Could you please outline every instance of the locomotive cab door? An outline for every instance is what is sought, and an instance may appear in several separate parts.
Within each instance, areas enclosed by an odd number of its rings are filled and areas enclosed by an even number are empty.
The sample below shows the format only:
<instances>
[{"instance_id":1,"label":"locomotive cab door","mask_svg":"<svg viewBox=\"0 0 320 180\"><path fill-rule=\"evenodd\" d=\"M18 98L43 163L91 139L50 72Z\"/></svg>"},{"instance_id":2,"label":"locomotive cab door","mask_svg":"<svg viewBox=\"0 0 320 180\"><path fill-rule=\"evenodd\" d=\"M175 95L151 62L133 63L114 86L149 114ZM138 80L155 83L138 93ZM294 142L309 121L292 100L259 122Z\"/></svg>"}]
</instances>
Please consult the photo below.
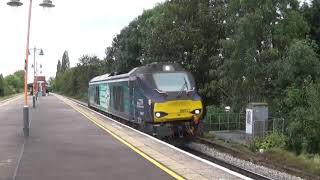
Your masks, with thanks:
<instances>
[{"instance_id":1,"label":"locomotive cab door","mask_svg":"<svg viewBox=\"0 0 320 180\"><path fill-rule=\"evenodd\" d=\"M136 85L135 87L136 84L134 80L130 81L129 82L129 93L130 105L130 109L129 116L131 117L129 117L131 121L136 121L136 110L135 103L136 102L135 98L136 100L135 95L135 89Z\"/></svg>"}]
</instances>

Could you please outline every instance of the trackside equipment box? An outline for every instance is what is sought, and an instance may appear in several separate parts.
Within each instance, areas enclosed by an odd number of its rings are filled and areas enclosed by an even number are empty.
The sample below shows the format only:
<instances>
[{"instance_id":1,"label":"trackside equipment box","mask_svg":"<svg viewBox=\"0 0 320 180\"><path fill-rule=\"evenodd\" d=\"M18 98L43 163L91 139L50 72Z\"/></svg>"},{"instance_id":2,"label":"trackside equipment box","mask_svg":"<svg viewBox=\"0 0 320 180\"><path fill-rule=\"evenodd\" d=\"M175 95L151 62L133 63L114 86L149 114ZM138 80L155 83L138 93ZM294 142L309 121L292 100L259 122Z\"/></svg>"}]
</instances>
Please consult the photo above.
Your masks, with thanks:
<instances>
[{"instance_id":1,"label":"trackside equipment box","mask_svg":"<svg viewBox=\"0 0 320 180\"><path fill-rule=\"evenodd\" d=\"M251 139L257 137L261 137L265 135L268 130L268 104L266 103L258 103L254 102L256 103L250 103L247 105L246 112L246 134L249 139Z\"/></svg>"}]
</instances>

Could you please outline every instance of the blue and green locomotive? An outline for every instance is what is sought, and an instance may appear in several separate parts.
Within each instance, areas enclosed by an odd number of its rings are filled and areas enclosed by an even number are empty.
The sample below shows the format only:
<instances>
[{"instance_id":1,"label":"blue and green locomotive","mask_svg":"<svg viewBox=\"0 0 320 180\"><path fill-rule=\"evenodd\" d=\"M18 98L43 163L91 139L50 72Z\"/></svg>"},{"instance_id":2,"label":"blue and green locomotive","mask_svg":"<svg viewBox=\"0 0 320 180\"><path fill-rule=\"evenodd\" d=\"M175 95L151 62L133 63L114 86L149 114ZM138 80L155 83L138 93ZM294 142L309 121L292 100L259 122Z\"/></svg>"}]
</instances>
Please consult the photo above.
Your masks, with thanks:
<instances>
[{"instance_id":1,"label":"blue and green locomotive","mask_svg":"<svg viewBox=\"0 0 320 180\"><path fill-rule=\"evenodd\" d=\"M89 82L88 95L88 106L104 112L109 115L116 117L134 124L143 131L161 138L165 137L193 135L196 131L203 114L203 107L201 98L196 91L195 82L193 76L179 65L174 63L153 63L144 66L135 68L128 73L118 75L115 73L99 76L94 78Z\"/></svg>"}]
</instances>

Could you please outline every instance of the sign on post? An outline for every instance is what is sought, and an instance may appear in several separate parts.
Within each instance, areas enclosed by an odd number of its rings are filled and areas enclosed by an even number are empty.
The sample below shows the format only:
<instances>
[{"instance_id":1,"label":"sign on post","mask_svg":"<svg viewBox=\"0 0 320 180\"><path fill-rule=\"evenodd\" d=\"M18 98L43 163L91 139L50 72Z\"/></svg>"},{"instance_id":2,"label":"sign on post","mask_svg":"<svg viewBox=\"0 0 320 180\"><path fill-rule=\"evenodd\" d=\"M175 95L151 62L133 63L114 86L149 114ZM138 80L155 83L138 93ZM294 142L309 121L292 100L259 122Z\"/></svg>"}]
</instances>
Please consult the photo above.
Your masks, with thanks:
<instances>
[{"instance_id":1,"label":"sign on post","mask_svg":"<svg viewBox=\"0 0 320 180\"><path fill-rule=\"evenodd\" d=\"M246 109L246 134L252 134L253 130L253 109Z\"/></svg>"}]
</instances>

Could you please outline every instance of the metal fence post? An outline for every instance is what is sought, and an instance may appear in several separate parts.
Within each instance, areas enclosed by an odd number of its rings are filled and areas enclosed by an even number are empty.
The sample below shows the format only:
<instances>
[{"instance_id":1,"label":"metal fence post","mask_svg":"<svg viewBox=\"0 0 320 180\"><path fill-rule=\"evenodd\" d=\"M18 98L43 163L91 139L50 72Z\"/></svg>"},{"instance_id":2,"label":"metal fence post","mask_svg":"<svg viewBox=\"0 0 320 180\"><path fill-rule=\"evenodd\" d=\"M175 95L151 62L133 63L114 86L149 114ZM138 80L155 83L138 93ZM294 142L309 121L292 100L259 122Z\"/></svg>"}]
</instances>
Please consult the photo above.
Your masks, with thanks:
<instances>
[{"instance_id":1,"label":"metal fence post","mask_svg":"<svg viewBox=\"0 0 320 180\"><path fill-rule=\"evenodd\" d=\"M255 120L252 120L252 137L254 140L255 136L255 131L253 130L255 130L254 126L255 128Z\"/></svg>"},{"instance_id":2,"label":"metal fence post","mask_svg":"<svg viewBox=\"0 0 320 180\"><path fill-rule=\"evenodd\" d=\"M228 130L230 130L230 126L229 115L230 115L228 111L227 118L228 126Z\"/></svg>"},{"instance_id":3,"label":"metal fence post","mask_svg":"<svg viewBox=\"0 0 320 180\"><path fill-rule=\"evenodd\" d=\"M238 128L236 129L240 130L240 125L241 127L240 122L240 113L238 113Z\"/></svg>"},{"instance_id":4,"label":"metal fence post","mask_svg":"<svg viewBox=\"0 0 320 180\"><path fill-rule=\"evenodd\" d=\"M272 118L273 127L273 131L271 132L275 133L275 119Z\"/></svg>"},{"instance_id":5,"label":"metal fence post","mask_svg":"<svg viewBox=\"0 0 320 180\"><path fill-rule=\"evenodd\" d=\"M211 132L212 128L212 124L211 119L212 121L211 117L212 119L212 115L210 115L209 118L209 127Z\"/></svg>"},{"instance_id":6,"label":"metal fence post","mask_svg":"<svg viewBox=\"0 0 320 180\"><path fill-rule=\"evenodd\" d=\"M221 129L220 125L221 127L220 115L218 113L218 119L219 123L218 124L219 128L219 132L221 130L220 127Z\"/></svg>"},{"instance_id":7,"label":"metal fence post","mask_svg":"<svg viewBox=\"0 0 320 180\"><path fill-rule=\"evenodd\" d=\"M284 132L284 120L286 119L282 118L282 135Z\"/></svg>"},{"instance_id":8,"label":"metal fence post","mask_svg":"<svg viewBox=\"0 0 320 180\"><path fill-rule=\"evenodd\" d=\"M263 121L262 125L263 123L262 130L262 137L264 137L266 133L266 122ZM261 122L260 121L260 123L261 123Z\"/></svg>"}]
</instances>

